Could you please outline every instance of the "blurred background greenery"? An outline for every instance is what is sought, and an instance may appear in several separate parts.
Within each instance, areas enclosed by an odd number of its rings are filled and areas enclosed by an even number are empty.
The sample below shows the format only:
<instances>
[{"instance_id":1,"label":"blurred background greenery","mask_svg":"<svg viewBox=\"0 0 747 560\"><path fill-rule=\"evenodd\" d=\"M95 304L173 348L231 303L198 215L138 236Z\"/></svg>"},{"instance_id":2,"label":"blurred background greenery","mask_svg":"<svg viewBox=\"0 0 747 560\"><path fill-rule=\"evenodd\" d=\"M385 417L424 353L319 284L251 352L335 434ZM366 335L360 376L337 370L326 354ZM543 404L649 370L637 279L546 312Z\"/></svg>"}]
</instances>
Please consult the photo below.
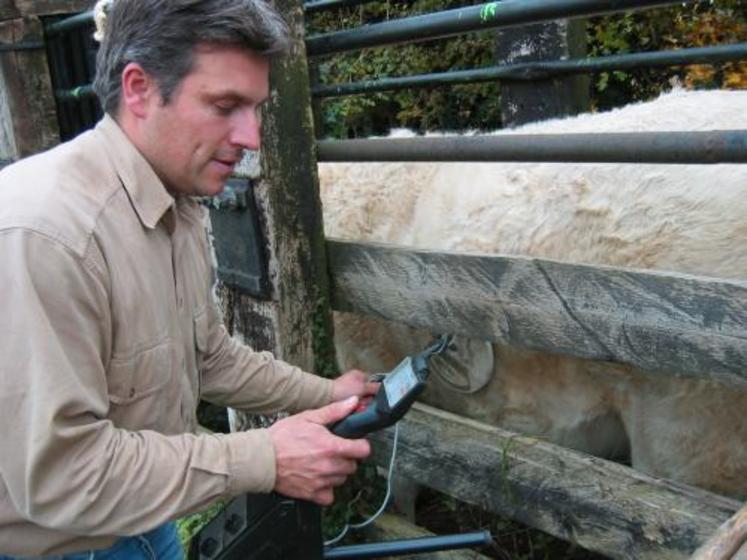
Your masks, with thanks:
<instances>
[{"instance_id":1,"label":"blurred background greenery","mask_svg":"<svg viewBox=\"0 0 747 560\"><path fill-rule=\"evenodd\" d=\"M435 87L334 98L322 101L323 128L320 137L351 138L385 134L392 128L405 127L421 132L428 130L493 130L501 127L499 83L477 84ZM706 46L747 41L747 3L736 0L716 0L708 2L591 18L586 23L587 50L589 57ZM368 79L476 68L495 65L496 31L484 31L444 40L357 51L320 59L316 68L319 83L325 84L353 82ZM687 88L747 88L747 61L709 66L703 65L629 71L601 72L591 76L591 108L601 110L655 97L676 83ZM311 35L409 16L462 7L471 3L458 0L386 0L314 15L307 19L307 34Z\"/></svg>"}]
</instances>

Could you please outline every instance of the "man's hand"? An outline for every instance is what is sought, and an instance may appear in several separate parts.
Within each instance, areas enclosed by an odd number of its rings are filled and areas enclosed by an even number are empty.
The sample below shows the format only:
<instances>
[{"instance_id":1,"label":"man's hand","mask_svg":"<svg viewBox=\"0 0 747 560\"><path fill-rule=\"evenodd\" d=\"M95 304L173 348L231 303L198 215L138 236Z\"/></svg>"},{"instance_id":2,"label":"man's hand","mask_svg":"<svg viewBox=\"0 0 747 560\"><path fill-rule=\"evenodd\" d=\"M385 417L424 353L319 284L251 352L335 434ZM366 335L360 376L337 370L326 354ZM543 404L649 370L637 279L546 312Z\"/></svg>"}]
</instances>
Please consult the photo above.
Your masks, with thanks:
<instances>
[{"instance_id":1,"label":"man's hand","mask_svg":"<svg viewBox=\"0 0 747 560\"><path fill-rule=\"evenodd\" d=\"M326 426L330 425L349 415L358 404L358 398L352 397L346 400L333 403L322 408L308 411L280 420L268 429L275 448L276 466L276 481L274 490L286 496L312 501L323 506L330 505L334 498L334 488L343 484L348 476L356 471L358 461L370 455L370 444L364 439L349 440L341 438L330 433Z\"/></svg>"},{"instance_id":2,"label":"man's hand","mask_svg":"<svg viewBox=\"0 0 747 560\"><path fill-rule=\"evenodd\" d=\"M359 370L350 370L334 380L332 398L333 401L339 401L352 396L358 396L365 402L369 401L376 393L379 389L380 383L372 382L368 382L368 374Z\"/></svg>"}]
</instances>

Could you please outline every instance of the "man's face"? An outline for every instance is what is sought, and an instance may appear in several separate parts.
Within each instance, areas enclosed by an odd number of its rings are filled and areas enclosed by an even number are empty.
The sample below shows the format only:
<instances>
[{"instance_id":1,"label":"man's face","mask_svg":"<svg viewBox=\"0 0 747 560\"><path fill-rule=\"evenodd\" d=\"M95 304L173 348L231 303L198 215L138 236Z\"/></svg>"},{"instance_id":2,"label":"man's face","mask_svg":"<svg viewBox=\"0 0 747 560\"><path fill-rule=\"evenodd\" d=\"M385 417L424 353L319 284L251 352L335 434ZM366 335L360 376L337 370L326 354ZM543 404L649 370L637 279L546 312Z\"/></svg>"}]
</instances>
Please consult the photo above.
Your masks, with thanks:
<instances>
[{"instance_id":1,"label":"man's face","mask_svg":"<svg viewBox=\"0 0 747 560\"><path fill-rule=\"evenodd\" d=\"M219 46L202 46L195 49L194 67L175 90L168 104L163 104L160 96L153 101L143 128L145 155L171 194L213 196L220 192L242 156L243 149L256 150L260 144L260 106L269 95L269 61L264 57L237 47Z\"/></svg>"}]
</instances>

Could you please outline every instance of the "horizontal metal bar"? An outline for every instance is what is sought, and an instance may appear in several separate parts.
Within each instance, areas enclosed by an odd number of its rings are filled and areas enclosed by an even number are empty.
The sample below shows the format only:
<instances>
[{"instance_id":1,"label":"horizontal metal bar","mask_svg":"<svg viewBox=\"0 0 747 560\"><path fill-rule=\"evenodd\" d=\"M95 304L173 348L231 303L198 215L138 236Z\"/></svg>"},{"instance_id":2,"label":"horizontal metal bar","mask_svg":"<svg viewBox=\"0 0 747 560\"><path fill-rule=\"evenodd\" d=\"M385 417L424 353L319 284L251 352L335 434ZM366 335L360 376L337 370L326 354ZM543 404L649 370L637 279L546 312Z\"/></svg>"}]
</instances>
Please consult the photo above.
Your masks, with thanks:
<instances>
[{"instance_id":1,"label":"horizontal metal bar","mask_svg":"<svg viewBox=\"0 0 747 560\"><path fill-rule=\"evenodd\" d=\"M325 11L330 11L336 9L356 6L372 2L373 0L314 0L304 3L304 10L307 14Z\"/></svg>"},{"instance_id":2,"label":"horizontal metal bar","mask_svg":"<svg viewBox=\"0 0 747 560\"><path fill-rule=\"evenodd\" d=\"M93 23L93 11L91 10L55 22L50 24L45 27L45 34L49 37L76 29Z\"/></svg>"},{"instance_id":3,"label":"horizontal metal bar","mask_svg":"<svg viewBox=\"0 0 747 560\"><path fill-rule=\"evenodd\" d=\"M92 98L96 96L95 92L91 84L85 85L66 90L55 90L55 96L58 101L63 102L77 101L83 99Z\"/></svg>"},{"instance_id":4,"label":"horizontal metal bar","mask_svg":"<svg viewBox=\"0 0 747 560\"><path fill-rule=\"evenodd\" d=\"M687 164L747 163L747 130L732 131L696 131L621 133L563 134L465 136L325 141L318 142L318 161L436 161L443 162L466 161L503 161L599 163L603 162L630 163Z\"/></svg>"},{"instance_id":5,"label":"horizontal metal bar","mask_svg":"<svg viewBox=\"0 0 747 560\"><path fill-rule=\"evenodd\" d=\"M479 531L470 533L406 539L376 543L342 546L324 550L324 560L360 559L379 558L424 553L475 547L488 545L492 543L492 537L488 531Z\"/></svg>"},{"instance_id":6,"label":"horizontal metal bar","mask_svg":"<svg viewBox=\"0 0 747 560\"><path fill-rule=\"evenodd\" d=\"M306 38L307 53L313 56L402 42L440 38L473 31L548 21L557 19L597 15L628 10L691 3L696 0L684 0L680 2L669 0L552 0L509 0L501 2L491 2L479 5L362 26L358 28L322 34Z\"/></svg>"},{"instance_id":7,"label":"horizontal metal bar","mask_svg":"<svg viewBox=\"0 0 747 560\"><path fill-rule=\"evenodd\" d=\"M507 81L526 81L544 79L567 74L631 69L646 67L660 67L695 64L710 64L736 60L747 59L747 42L728 45L607 56L593 58L511 64L471 70L456 71L363 81L345 84L319 85L312 88L312 95L316 97L330 97L422 87L502 80Z\"/></svg>"}]
</instances>

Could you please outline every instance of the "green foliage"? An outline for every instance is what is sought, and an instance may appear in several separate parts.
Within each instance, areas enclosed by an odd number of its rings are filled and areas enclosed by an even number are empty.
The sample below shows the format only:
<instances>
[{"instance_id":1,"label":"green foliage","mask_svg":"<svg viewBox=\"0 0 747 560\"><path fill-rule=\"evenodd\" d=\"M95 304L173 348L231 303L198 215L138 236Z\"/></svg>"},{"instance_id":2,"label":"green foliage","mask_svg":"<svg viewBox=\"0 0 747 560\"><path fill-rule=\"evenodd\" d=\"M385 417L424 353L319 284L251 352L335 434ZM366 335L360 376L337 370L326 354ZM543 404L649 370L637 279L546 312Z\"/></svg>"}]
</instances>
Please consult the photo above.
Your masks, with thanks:
<instances>
[{"instance_id":1,"label":"green foliage","mask_svg":"<svg viewBox=\"0 0 747 560\"><path fill-rule=\"evenodd\" d=\"M343 486L336 489L335 494L335 501L333 505L323 510L322 529L324 541L329 540L337 536L347 524L359 523L373 514L382 502L386 492L385 483L376 473L376 467L370 460L361 464L356 472ZM355 531L350 531L343 542L347 543L356 542L361 538Z\"/></svg>"},{"instance_id":2,"label":"green foliage","mask_svg":"<svg viewBox=\"0 0 747 560\"><path fill-rule=\"evenodd\" d=\"M612 15L590 19L587 26L588 53L591 57L742 42L747 40L747 4L736 0L716 0L712 2L683 5L667 8ZM747 65L743 63L725 63L716 66L706 65L598 73L594 78L592 94L596 108L605 109L655 97L677 83L689 88L747 88Z\"/></svg>"},{"instance_id":3,"label":"green foliage","mask_svg":"<svg viewBox=\"0 0 747 560\"><path fill-rule=\"evenodd\" d=\"M315 360L314 367L314 373L323 377L333 379L339 375L339 369L336 362L334 342L332 334L333 327L329 310L329 300L317 293L314 299L315 303L312 318L312 342Z\"/></svg>"},{"instance_id":4,"label":"green foliage","mask_svg":"<svg viewBox=\"0 0 747 560\"><path fill-rule=\"evenodd\" d=\"M391 128L406 127L423 132L432 129L447 130L477 128L497 128L500 124L500 108L497 83L446 86L334 98L323 102L323 136L346 138L385 134ZM491 65L494 55L494 38L490 32L469 34L451 41L432 41L367 50L328 57L319 62L316 68L320 83L340 83L481 67ZM450 0L417 0L413 2L373 2L359 7L320 14L309 19L309 35L420 14L461 7L465 2Z\"/></svg>"},{"instance_id":5,"label":"green foliage","mask_svg":"<svg viewBox=\"0 0 747 560\"><path fill-rule=\"evenodd\" d=\"M489 130L501 127L499 83L483 83L466 85L431 87L333 98L321 101L323 136L350 138L386 134L391 128L406 127L421 132L428 130ZM747 41L747 3L739 0L714 0L710 3L691 4L592 18L587 23L588 55L595 56L662 50ZM442 40L371 49L327 57L317 61L315 71L320 84L345 83L384 78L495 66L495 32L486 31ZM653 98L676 82L690 88L714 87L747 88L747 62L719 64L715 67L699 65L658 69L647 69L598 73L592 76L592 105L599 109L606 109L635 101ZM458 8L470 3L457 0L384 0L355 7L316 14L309 18L307 34L311 35L432 12ZM490 3L486 5L484 18L491 17Z\"/></svg>"},{"instance_id":6,"label":"green foliage","mask_svg":"<svg viewBox=\"0 0 747 560\"><path fill-rule=\"evenodd\" d=\"M196 513L176 521L180 541L186 557L188 553L192 538L226 506L225 502L219 501L214 504L208 509L202 512Z\"/></svg>"}]
</instances>

